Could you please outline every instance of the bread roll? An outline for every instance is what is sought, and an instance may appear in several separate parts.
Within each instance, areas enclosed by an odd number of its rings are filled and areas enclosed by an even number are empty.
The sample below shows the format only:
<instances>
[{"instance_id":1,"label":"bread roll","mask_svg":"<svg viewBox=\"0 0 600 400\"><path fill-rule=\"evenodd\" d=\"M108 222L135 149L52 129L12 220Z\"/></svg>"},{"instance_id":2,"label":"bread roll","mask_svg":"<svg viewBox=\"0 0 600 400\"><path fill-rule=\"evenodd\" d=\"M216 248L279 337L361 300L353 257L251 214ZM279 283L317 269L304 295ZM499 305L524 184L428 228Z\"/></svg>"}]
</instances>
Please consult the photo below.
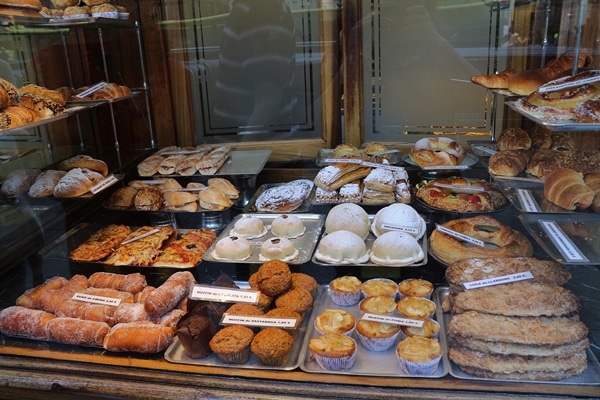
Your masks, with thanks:
<instances>
[{"instance_id":1,"label":"bread roll","mask_svg":"<svg viewBox=\"0 0 600 400\"><path fill-rule=\"evenodd\" d=\"M200 207L206 210L219 211L223 210L230 207L232 205L231 201L224 193L219 190L209 186L208 188L199 192L198 196Z\"/></svg>"},{"instance_id":2,"label":"bread roll","mask_svg":"<svg viewBox=\"0 0 600 400\"><path fill-rule=\"evenodd\" d=\"M19 169L11 171L6 177L0 189L0 193L5 196L12 197L27 193L34 182L41 172L41 170L31 168L33 169Z\"/></svg>"},{"instance_id":3,"label":"bread roll","mask_svg":"<svg viewBox=\"0 0 600 400\"><path fill-rule=\"evenodd\" d=\"M156 154L155 154L148 157L138 164L137 168L139 176L146 177L154 175L158 172L158 167L165 158L166 157Z\"/></svg>"},{"instance_id":4,"label":"bread roll","mask_svg":"<svg viewBox=\"0 0 600 400\"><path fill-rule=\"evenodd\" d=\"M153 187L146 187L144 188L140 188L134 198L134 206L136 210L141 211L158 211L162 206L163 200L162 196L162 192L158 189Z\"/></svg>"},{"instance_id":5,"label":"bread roll","mask_svg":"<svg viewBox=\"0 0 600 400\"><path fill-rule=\"evenodd\" d=\"M53 195L58 198L68 198L80 196L88 192L95 185L102 181L105 177L101 174L84 168L74 168L67 172L60 180L54 189Z\"/></svg>"},{"instance_id":6,"label":"bread roll","mask_svg":"<svg viewBox=\"0 0 600 400\"><path fill-rule=\"evenodd\" d=\"M70 170L74 168L84 168L102 174L105 178L108 174L108 168L107 164L103 161L92 157L87 155L78 155L62 161L57 164L57 169L66 171Z\"/></svg>"},{"instance_id":7,"label":"bread roll","mask_svg":"<svg viewBox=\"0 0 600 400\"><path fill-rule=\"evenodd\" d=\"M121 187L116 190L111 195L104 205L108 208L125 210L133 207L134 203L134 199L139 189L132 187L127 187Z\"/></svg>"},{"instance_id":8,"label":"bread roll","mask_svg":"<svg viewBox=\"0 0 600 400\"><path fill-rule=\"evenodd\" d=\"M491 175L507 176L514 177L526 170L530 156L529 150L502 150L492 155L489 159L489 171Z\"/></svg>"},{"instance_id":9,"label":"bread roll","mask_svg":"<svg viewBox=\"0 0 600 400\"><path fill-rule=\"evenodd\" d=\"M239 191L229 180L222 178L210 178L208 181L208 186L213 187L219 190L225 194L229 199L233 200L237 200L239 197Z\"/></svg>"},{"instance_id":10,"label":"bread roll","mask_svg":"<svg viewBox=\"0 0 600 400\"><path fill-rule=\"evenodd\" d=\"M53 195L54 189L60 180L66 173L65 171L55 170L48 170L41 172L29 189L28 194L32 197L38 198L43 197L48 197Z\"/></svg>"},{"instance_id":11,"label":"bread roll","mask_svg":"<svg viewBox=\"0 0 600 400\"><path fill-rule=\"evenodd\" d=\"M585 183L582 173L569 168L564 168L553 171L545 177L544 188L544 195L547 200L567 210L586 209L592 204L595 194Z\"/></svg>"},{"instance_id":12,"label":"bread roll","mask_svg":"<svg viewBox=\"0 0 600 400\"><path fill-rule=\"evenodd\" d=\"M521 149L526 150L530 149L532 142L528 132L521 128L514 127L512 128L508 128L502 131L497 141L496 145L499 150L517 150Z\"/></svg>"}]
</instances>

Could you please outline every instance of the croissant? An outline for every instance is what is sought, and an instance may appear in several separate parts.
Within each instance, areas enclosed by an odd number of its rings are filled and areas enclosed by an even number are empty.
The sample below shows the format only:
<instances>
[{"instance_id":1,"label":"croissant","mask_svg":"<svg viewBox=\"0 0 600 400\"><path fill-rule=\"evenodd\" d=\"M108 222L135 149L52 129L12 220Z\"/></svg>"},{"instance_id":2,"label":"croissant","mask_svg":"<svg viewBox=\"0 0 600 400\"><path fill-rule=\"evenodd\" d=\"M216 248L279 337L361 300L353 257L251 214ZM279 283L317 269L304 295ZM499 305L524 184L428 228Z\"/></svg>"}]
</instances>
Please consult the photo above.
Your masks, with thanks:
<instances>
[{"instance_id":1,"label":"croissant","mask_svg":"<svg viewBox=\"0 0 600 400\"><path fill-rule=\"evenodd\" d=\"M0 78L0 108L4 108L15 105L19 103L19 96L17 88L10 82L4 79Z\"/></svg>"},{"instance_id":2,"label":"croissant","mask_svg":"<svg viewBox=\"0 0 600 400\"><path fill-rule=\"evenodd\" d=\"M589 188L595 193L594 198L591 205L591 209L596 213L600 213L600 173L596 172L597 173L588 173L584 174L584 181Z\"/></svg>"},{"instance_id":3,"label":"croissant","mask_svg":"<svg viewBox=\"0 0 600 400\"><path fill-rule=\"evenodd\" d=\"M511 128L508 128L502 131L496 143L499 150L517 150L521 149L526 150L530 149L532 142L528 132L521 128L515 127Z\"/></svg>"},{"instance_id":4,"label":"croissant","mask_svg":"<svg viewBox=\"0 0 600 400\"><path fill-rule=\"evenodd\" d=\"M96 100L109 99L113 99L126 96L130 94L131 92L129 88L125 86L120 85L111 82L107 84L92 94L92 99Z\"/></svg>"},{"instance_id":5,"label":"croissant","mask_svg":"<svg viewBox=\"0 0 600 400\"><path fill-rule=\"evenodd\" d=\"M527 168L528 163L530 156L530 152L527 150L503 150L495 153L489 158L489 171L492 175L507 176L517 176Z\"/></svg>"},{"instance_id":6,"label":"croissant","mask_svg":"<svg viewBox=\"0 0 600 400\"><path fill-rule=\"evenodd\" d=\"M41 119L49 118L63 113L65 109L61 104L48 97L44 97L36 95L29 93L25 93L21 95L19 104L24 107L28 108L34 111L38 114Z\"/></svg>"},{"instance_id":7,"label":"croissant","mask_svg":"<svg viewBox=\"0 0 600 400\"><path fill-rule=\"evenodd\" d=\"M516 73L516 70L510 68L496 74L488 75L476 75L471 77L471 82L487 88L494 89L508 88L508 79Z\"/></svg>"},{"instance_id":8,"label":"croissant","mask_svg":"<svg viewBox=\"0 0 600 400\"><path fill-rule=\"evenodd\" d=\"M0 129L7 129L25 125L39 120L40 118L38 113L26 107L16 105L14 106L10 106L4 109L0 114Z\"/></svg>"},{"instance_id":9,"label":"croissant","mask_svg":"<svg viewBox=\"0 0 600 400\"><path fill-rule=\"evenodd\" d=\"M564 168L553 171L546 176L544 184L544 195L547 200L567 210L584 209L588 208L592 204L595 194L586 184L583 177L583 173L574 170L569 168Z\"/></svg>"},{"instance_id":10,"label":"croissant","mask_svg":"<svg viewBox=\"0 0 600 400\"><path fill-rule=\"evenodd\" d=\"M45 98L49 98L60 104L62 106L66 106L66 101L64 95L58 91L46 88L45 87L32 84L28 84L18 89L19 96L22 96L28 94Z\"/></svg>"},{"instance_id":11,"label":"croissant","mask_svg":"<svg viewBox=\"0 0 600 400\"><path fill-rule=\"evenodd\" d=\"M559 75L567 71L572 70L574 62L574 54L563 54L539 70L548 80L555 79ZM578 61L577 63L579 68L584 67L589 60L590 56L586 54L582 54L578 56Z\"/></svg>"}]
</instances>

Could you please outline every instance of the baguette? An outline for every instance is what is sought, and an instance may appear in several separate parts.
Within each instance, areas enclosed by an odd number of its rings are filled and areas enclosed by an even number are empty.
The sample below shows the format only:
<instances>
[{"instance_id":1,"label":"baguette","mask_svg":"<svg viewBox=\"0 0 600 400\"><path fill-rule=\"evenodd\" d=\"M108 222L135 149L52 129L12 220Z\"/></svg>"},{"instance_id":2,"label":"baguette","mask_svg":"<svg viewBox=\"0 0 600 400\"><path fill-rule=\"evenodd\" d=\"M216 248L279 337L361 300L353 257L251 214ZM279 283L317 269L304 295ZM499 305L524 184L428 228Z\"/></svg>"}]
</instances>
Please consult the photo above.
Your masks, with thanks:
<instances>
[{"instance_id":1,"label":"baguette","mask_svg":"<svg viewBox=\"0 0 600 400\"><path fill-rule=\"evenodd\" d=\"M109 288L134 294L140 292L147 287L147 282L145 276L140 273L132 273L127 275L105 272L95 272L89 278L89 284L91 287L102 288Z\"/></svg>"},{"instance_id":2,"label":"baguette","mask_svg":"<svg viewBox=\"0 0 600 400\"><path fill-rule=\"evenodd\" d=\"M214 175L218 170L225 162L228 158L230 149L229 146L221 146L214 149L197 162L196 168L201 175Z\"/></svg>"},{"instance_id":3,"label":"baguette","mask_svg":"<svg viewBox=\"0 0 600 400\"><path fill-rule=\"evenodd\" d=\"M147 177L155 175L158 171L158 168L161 163L166 157L159 154L155 154L148 157L139 163L137 167L138 173L141 177Z\"/></svg>"},{"instance_id":4,"label":"baguette","mask_svg":"<svg viewBox=\"0 0 600 400\"><path fill-rule=\"evenodd\" d=\"M561 168L550 173L545 177L544 186L544 195L546 199L562 208L569 210L582 209L586 209L592 204L595 194L585 183L582 173L569 168Z\"/></svg>"},{"instance_id":5,"label":"baguette","mask_svg":"<svg viewBox=\"0 0 600 400\"><path fill-rule=\"evenodd\" d=\"M106 350L116 352L156 353L166 349L172 342L174 335L173 329L167 326L156 324L149 321L138 321L129 323L121 323L114 325L104 339L103 346Z\"/></svg>"},{"instance_id":6,"label":"baguette","mask_svg":"<svg viewBox=\"0 0 600 400\"><path fill-rule=\"evenodd\" d=\"M158 173L162 175L169 175L174 174L177 168L183 161L186 157L186 155L180 154L170 155L163 159L158 166Z\"/></svg>"},{"instance_id":7,"label":"baguette","mask_svg":"<svg viewBox=\"0 0 600 400\"><path fill-rule=\"evenodd\" d=\"M145 308L150 318L158 318L165 314L177 306L177 304L187 296L191 287L195 282L194 276L188 271L179 271L170 276L165 282L150 293L144 302Z\"/></svg>"},{"instance_id":8,"label":"baguette","mask_svg":"<svg viewBox=\"0 0 600 400\"><path fill-rule=\"evenodd\" d=\"M50 320L47 324L48 339L56 342L86 346L102 347L104 337L108 334L110 327L107 323L76 318L64 317L58 317Z\"/></svg>"},{"instance_id":9,"label":"baguette","mask_svg":"<svg viewBox=\"0 0 600 400\"><path fill-rule=\"evenodd\" d=\"M54 314L41 310L37 310L19 306L11 306L0 311L0 332L8 336L28 338L28 339L47 340L48 336L46 328L48 322L55 318Z\"/></svg>"}]
</instances>

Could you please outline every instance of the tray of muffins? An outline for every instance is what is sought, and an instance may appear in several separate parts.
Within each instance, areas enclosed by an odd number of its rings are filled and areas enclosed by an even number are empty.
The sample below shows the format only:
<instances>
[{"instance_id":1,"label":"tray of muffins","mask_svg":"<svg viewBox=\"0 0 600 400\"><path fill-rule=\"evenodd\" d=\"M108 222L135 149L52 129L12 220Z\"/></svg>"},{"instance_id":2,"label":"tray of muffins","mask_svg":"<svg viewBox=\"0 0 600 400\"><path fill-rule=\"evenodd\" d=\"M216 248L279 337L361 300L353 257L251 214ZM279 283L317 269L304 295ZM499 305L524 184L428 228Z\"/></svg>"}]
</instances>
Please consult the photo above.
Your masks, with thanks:
<instances>
[{"instance_id":1,"label":"tray of muffins","mask_svg":"<svg viewBox=\"0 0 600 400\"><path fill-rule=\"evenodd\" d=\"M449 373L449 363L446 354L446 337L442 320L441 305L432 300L433 283L420 279L407 279L397 283L391 279L375 278L362 282L354 276L342 276L323 287L319 302L314 308L303 346L303 361L300 368L306 372L374 376L441 378Z\"/></svg>"},{"instance_id":2,"label":"tray of muffins","mask_svg":"<svg viewBox=\"0 0 600 400\"><path fill-rule=\"evenodd\" d=\"M325 220L325 216L318 214L282 214L244 213L236 216L220 235L204 255L203 259L207 261L245 263L260 263L276 259L295 265L303 264L309 261L314 250Z\"/></svg>"},{"instance_id":3,"label":"tray of muffins","mask_svg":"<svg viewBox=\"0 0 600 400\"><path fill-rule=\"evenodd\" d=\"M374 215L370 215L359 205L352 203L345 203L332 207L325 219L325 228L312 257L312 262L322 266L351 265L391 267L422 266L427 264L427 245L426 232L427 224L421 215L409 205L401 203L391 204L381 209Z\"/></svg>"}]
</instances>

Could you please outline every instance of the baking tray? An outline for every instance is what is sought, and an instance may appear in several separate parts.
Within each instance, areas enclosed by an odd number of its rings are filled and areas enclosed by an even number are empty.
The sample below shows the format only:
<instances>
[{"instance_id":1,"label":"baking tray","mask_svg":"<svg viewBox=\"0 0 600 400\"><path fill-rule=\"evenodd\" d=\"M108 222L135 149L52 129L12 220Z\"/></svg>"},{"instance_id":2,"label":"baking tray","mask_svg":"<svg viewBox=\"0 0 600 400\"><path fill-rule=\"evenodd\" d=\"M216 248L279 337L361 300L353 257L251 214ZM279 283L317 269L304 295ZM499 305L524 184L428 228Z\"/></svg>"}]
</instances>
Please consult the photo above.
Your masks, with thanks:
<instances>
[{"instance_id":1,"label":"baking tray","mask_svg":"<svg viewBox=\"0 0 600 400\"><path fill-rule=\"evenodd\" d=\"M425 170L447 170L452 171L470 167L474 166L480 160L476 155L471 153L467 153L465 158L459 165L453 168L455 166L441 166L433 167L421 168ZM402 156L402 160L407 164L419 167L410 157L408 153Z\"/></svg>"},{"instance_id":2,"label":"baking tray","mask_svg":"<svg viewBox=\"0 0 600 400\"><path fill-rule=\"evenodd\" d=\"M334 149L319 149L317 154L316 161L316 165L320 167L324 167L331 164L325 161L328 159L334 159ZM392 151L395 149L390 149L390 156L389 161L388 159L389 164L395 165L401 163L402 160L400 151ZM359 152L363 153L363 149L359 149Z\"/></svg>"},{"instance_id":3,"label":"baking tray","mask_svg":"<svg viewBox=\"0 0 600 400\"><path fill-rule=\"evenodd\" d=\"M82 110L86 109L86 107L80 106L76 106L72 107L67 107L63 113L52 117L41 119L37 121L15 127L0 130L0 136L5 134L22 130L26 129L30 129L36 127L49 124L57 121L65 119L78 112Z\"/></svg>"},{"instance_id":4,"label":"baking tray","mask_svg":"<svg viewBox=\"0 0 600 400\"><path fill-rule=\"evenodd\" d=\"M489 140L468 140L467 142L469 145L471 150L476 156L483 157L489 157L498 151L495 141Z\"/></svg>"},{"instance_id":5,"label":"baking tray","mask_svg":"<svg viewBox=\"0 0 600 400\"><path fill-rule=\"evenodd\" d=\"M560 214L536 214L531 213L518 215L520 220L531 235L538 243L555 261L566 264L580 265L584 264L593 265L600 265L600 214L584 213Z\"/></svg>"},{"instance_id":6,"label":"baking tray","mask_svg":"<svg viewBox=\"0 0 600 400\"><path fill-rule=\"evenodd\" d=\"M305 313L301 324L296 333L293 346L287 363L282 366L268 366L261 364L257 357L251 353L249 361L244 364L231 364L223 363L214 353L204 358L195 359L187 356L178 338L176 336L173 342L167 349L164 354L165 360L172 363L185 364L204 366L225 367L243 369L278 370L292 370L297 368L300 364L302 360L301 354L305 335L309 329L309 320L313 321L312 316L316 307L313 307ZM314 297L314 304L318 304L321 295L319 290ZM250 287L246 284L236 282L241 289Z\"/></svg>"},{"instance_id":7,"label":"baking tray","mask_svg":"<svg viewBox=\"0 0 600 400\"><path fill-rule=\"evenodd\" d=\"M455 378L462 379L489 382L510 382L531 383L546 384L569 385L588 385L593 386L600 385L600 365L592 352L588 347L587 352L588 368L582 374L558 381L532 380L518 380L486 378L478 377L469 374L463 371L453 362L449 359L449 374ZM449 294L449 287L437 287L433 294L436 304L442 304L444 298ZM451 318L450 313L443 313L442 317L437 320L444 329L444 334L446 334L446 330Z\"/></svg>"},{"instance_id":8,"label":"baking tray","mask_svg":"<svg viewBox=\"0 0 600 400\"><path fill-rule=\"evenodd\" d=\"M514 101L504 102L513 110L532 121L545 127L551 131L560 132L592 131L600 131L600 123L581 123L569 120L549 120L536 117L525 111L520 109L516 106Z\"/></svg>"},{"instance_id":9,"label":"baking tray","mask_svg":"<svg viewBox=\"0 0 600 400\"><path fill-rule=\"evenodd\" d=\"M375 264L370 262L359 264L350 264L330 263L326 263L316 259L315 255L313 253L312 262L315 264L325 266L337 266L341 265L346 266L361 266L382 267L386 268L409 267L415 267L422 266L427 264L428 254L428 242L426 233L423 237L418 240L419 245L420 244L424 254L424 259L419 262L407 265L388 266L384 265ZM365 240L366 247L368 252L370 253L372 245L376 238L372 232L369 232L369 234ZM369 214L369 223L372 224L374 216ZM326 234L324 231L319 240L323 238Z\"/></svg>"},{"instance_id":10,"label":"baking tray","mask_svg":"<svg viewBox=\"0 0 600 400\"><path fill-rule=\"evenodd\" d=\"M526 213L560 213L571 214L576 211L565 209L554 204L545 198L544 193L544 186L542 182L538 183L517 181L504 180L499 186L510 200L513 205L520 211Z\"/></svg>"},{"instance_id":11,"label":"baking tray","mask_svg":"<svg viewBox=\"0 0 600 400\"><path fill-rule=\"evenodd\" d=\"M298 214L297 216L302 220L306 228L305 233L301 236L290 239L299 252L297 258L286 263L294 265L304 264L309 261L314 250L325 220L325 216L321 214ZM236 222L246 214L240 214L235 217L230 224L226 227L213 244L205 253L203 259L206 261L236 263L264 263L259 257L260 247L265 240L274 237L271 232L270 226L273 221L280 214L252 214L263 222L268 231L266 235L255 239L248 239L253 247L253 252L250 257L244 260L225 260L214 257L213 252L215 247L219 240L229 236Z\"/></svg>"},{"instance_id":12,"label":"baking tray","mask_svg":"<svg viewBox=\"0 0 600 400\"><path fill-rule=\"evenodd\" d=\"M483 158L481 163L486 170L487 170L494 181L499 184L503 184L505 182L509 182L509 184L513 182L519 182L519 181L523 182L534 183L543 183L542 179L536 177L525 171L516 176L510 176L496 175L490 172L489 171L489 158Z\"/></svg>"},{"instance_id":13,"label":"baking tray","mask_svg":"<svg viewBox=\"0 0 600 400\"><path fill-rule=\"evenodd\" d=\"M264 191L268 189L287 184L285 183L275 183L271 184L264 184L259 187L247 204L243 211L246 213L253 213L257 212L255 204L258 198ZM275 215L279 214L302 213L306 213L311 209L314 197L315 190L315 186L314 184L308 196L304 200L300 206L294 210L285 212L277 213L271 213Z\"/></svg>"},{"instance_id":14,"label":"baking tray","mask_svg":"<svg viewBox=\"0 0 600 400\"><path fill-rule=\"evenodd\" d=\"M395 351L396 345L386 352L375 352L366 350L361 344L355 331L352 337L357 341L357 356L354 366L346 371L332 371L321 368L315 360L309 349L309 340L318 336L318 332L313 328L316 317L326 309L331 308L335 309L342 308L352 314L358 322L362 314L358 304L350 307L342 307L335 304L331 299L329 292L329 285L321 287L321 295L318 302L315 306L309 324L310 330L305 336L302 351L302 362L299 368L309 373L390 377L440 378L448 374L449 366L447 355L447 348L445 327L440 324L439 340L443 350L443 356L435 372L430 375L407 374L401 370ZM442 316L441 303L436 303L435 319L439 321ZM396 343L400 341L400 336Z\"/></svg>"}]
</instances>

